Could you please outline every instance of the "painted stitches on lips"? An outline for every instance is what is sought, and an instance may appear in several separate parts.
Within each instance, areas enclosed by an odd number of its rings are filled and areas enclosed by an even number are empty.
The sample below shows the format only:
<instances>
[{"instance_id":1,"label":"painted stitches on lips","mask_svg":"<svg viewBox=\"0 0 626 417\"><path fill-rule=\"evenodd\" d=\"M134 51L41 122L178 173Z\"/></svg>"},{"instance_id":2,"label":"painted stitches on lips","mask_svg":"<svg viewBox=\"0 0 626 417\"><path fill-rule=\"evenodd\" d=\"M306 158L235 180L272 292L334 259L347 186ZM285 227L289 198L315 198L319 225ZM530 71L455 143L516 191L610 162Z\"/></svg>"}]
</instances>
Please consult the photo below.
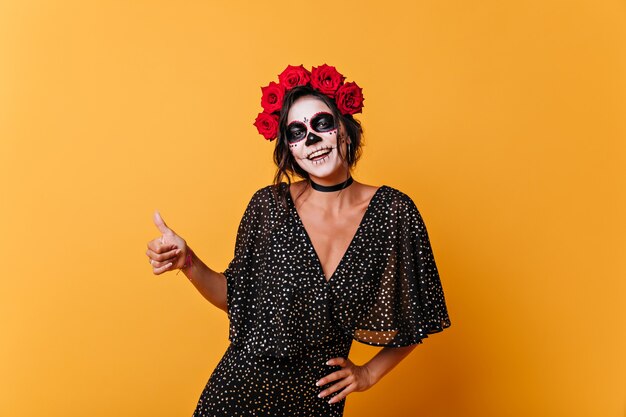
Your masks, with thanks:
<instances>
[{"instance_id":1,"label":"painted stitches on lips","mask_svg":"<svg viewBox=\"0 0 626 417\"><path fill-rule=\"evenodd\" d=\"M307 156L307 159L312 160L320 159L321 158L328 154L332 151L332 147L324 147L326 148L321 148L314 151Z\"/></svg>"}]
</instances>

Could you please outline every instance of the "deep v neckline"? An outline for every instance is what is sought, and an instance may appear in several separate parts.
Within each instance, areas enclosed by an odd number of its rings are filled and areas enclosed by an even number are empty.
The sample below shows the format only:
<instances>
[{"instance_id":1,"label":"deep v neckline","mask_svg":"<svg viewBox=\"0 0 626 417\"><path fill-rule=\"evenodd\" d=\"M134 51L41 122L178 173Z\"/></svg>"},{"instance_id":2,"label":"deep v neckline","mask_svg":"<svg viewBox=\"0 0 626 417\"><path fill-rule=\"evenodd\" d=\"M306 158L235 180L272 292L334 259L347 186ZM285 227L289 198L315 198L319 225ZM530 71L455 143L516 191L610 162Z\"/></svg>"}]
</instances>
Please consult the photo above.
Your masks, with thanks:
<instances>
[{"instance_id":1,"label":"deep v neckline","mask_svg":"<svg viewBox=\"0 0 626 417\"><path fill-rule=\"evenodd\" d=\"M386 185L382 185L376 189L369 201L364 213L350 242L332 274L327 278L323 268L322 263L317 252L297 210L291 194L290 188L287 186L287 195L291 204L291 209L293 210L294 216L302 230L308 245L312 251L314 256L316 259L319 270L325 282L330 283L342 266L356 239L358 238L371 210L370 209L380 192Z\"/></svg>"}]
</instances>

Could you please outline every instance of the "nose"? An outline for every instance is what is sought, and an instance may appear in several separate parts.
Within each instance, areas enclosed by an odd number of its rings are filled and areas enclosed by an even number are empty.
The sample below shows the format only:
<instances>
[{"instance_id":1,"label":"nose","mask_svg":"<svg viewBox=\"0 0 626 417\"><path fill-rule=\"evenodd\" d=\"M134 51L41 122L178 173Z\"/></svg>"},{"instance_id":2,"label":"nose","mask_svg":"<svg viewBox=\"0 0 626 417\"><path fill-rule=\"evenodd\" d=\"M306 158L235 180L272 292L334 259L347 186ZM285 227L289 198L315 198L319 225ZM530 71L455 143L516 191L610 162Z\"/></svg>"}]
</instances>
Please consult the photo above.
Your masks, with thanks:
<instances>
[{"instance_id":1,"label":"nose","mask_svg":"<svg viewBox=\"0 0 626 417\"><path fill-rule=\"evenodd\" d=\"M309 132L308 136L307 134L307 139L305 143L305 146L309 146L314 144L322 140L322 138L316 135L312 132Z\"/></svg>"}]
</instances>

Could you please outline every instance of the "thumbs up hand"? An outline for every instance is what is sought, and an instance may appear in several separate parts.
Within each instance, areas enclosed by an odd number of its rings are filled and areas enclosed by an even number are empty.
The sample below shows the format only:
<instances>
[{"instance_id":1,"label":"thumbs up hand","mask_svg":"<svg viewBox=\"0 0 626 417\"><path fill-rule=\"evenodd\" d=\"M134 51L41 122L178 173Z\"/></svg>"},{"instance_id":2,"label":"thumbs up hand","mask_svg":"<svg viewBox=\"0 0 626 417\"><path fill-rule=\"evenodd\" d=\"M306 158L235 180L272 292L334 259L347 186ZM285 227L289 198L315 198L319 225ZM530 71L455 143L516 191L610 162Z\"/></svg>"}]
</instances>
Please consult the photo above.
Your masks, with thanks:
<instances>
[{"instance_id":1,"label":"thumbs up hand","mask_svg":"<svg viewBox=\"0 0 626 417\"><path fill-rule=\"evenodd\" d=\"M155 275L158 275L164 272L180 268L184 265L184 261L188 250L185 240L176 234L173 230L169 228L161 217L159 212L155 211L152 219L162 235L148 242L148 249L146 252Z\"/></svg>"}]
</instances>

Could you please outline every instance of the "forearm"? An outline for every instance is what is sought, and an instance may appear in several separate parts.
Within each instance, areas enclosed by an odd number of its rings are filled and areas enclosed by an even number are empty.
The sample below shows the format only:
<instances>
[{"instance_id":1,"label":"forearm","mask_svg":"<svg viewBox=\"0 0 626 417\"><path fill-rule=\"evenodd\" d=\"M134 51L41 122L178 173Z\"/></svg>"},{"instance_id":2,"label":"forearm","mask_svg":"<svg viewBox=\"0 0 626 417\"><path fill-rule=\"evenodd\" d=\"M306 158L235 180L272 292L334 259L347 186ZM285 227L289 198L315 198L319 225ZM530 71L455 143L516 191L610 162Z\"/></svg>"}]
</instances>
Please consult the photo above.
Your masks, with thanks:
<instances>
[{"instance_id":1,"label":"forearm","mask_svg":"<svg viewBox=\"0 0 626 417\"><path fill-rule=\"evenodd\" d=\"M372 384L376 383L406 357L418 345L416 344L404 347L386 347L381 350L363 366L366 366L372 379Z\"/></svg>"},{"instance_id":2,"label":"forearm","mask_svg":"<svg viewBox=\"0 0 626 417\"><path fill-rule=\"evenodd\" d=\"M226 281L226 277L221 273L212 270L206 265L196 256L195 252L191 251L193 259L191 265L182 270L190 281L202 295L206 299L211 303L227 313Z\"/></svg>"}]
</instances>

